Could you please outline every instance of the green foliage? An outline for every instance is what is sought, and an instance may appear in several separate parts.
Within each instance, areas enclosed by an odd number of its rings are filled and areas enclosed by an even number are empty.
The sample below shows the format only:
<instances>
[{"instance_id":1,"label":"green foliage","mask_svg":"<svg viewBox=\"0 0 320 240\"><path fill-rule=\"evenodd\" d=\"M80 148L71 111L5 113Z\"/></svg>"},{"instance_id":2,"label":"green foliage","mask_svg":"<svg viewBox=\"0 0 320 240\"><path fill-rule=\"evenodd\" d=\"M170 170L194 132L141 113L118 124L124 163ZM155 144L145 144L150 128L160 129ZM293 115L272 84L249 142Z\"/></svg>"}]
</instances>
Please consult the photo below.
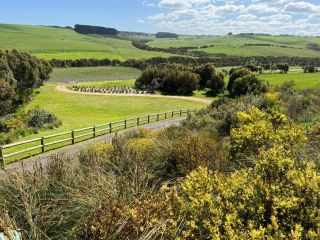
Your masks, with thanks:
<instances>
[{"instance_id":1,"label":"green foliage","mask_svg":"<svg viewBox=\"0 0 320 240\"><path fill-rule=\"evenodd\" d=\"M220 73L213 76L207 83L207 87L210 89L209 92L210 95L216 95L220 93L223 93L225 89L225 86L224 75L221 71Z\"/></svg>"},{"instance_id":2,"label":"green foliage","mask_svg":"<svg viewBox=\"0 0 320 240\"><path fill-rule=\"evenodd\" d=\"M303 69L304 73L313 73L318 72L318 70L315 66L311 65L312 66L303 66Z\"/></svg>"},{"instance_id":3,"label":"green foliage","mask_svg":"<svg viewBox=\"0 0 320 240\"><path fill-rule=\"evenodd\" d=\"M193 91L197 89L199 84L199 78L198 76L182 66L178 65L163 65L165 66L154 67L150 67L143 71L140 77L136 81L135 85L137 88L150 90L148 91L153 92L156 90L159 90L164 93L168 94L191 95Z\"/></svg>"},{"instance_id":4,"label":"green foliage","mask_svg":"<svg viewBox=\"0 0 320 240\"><path fill-rule=\"evenodd\" d=\"M230 93L231 96L238 96L245 95L249 93L254 94L258 94L267 92L268 88L268 84L258 78L257 75L251 74L236 79L233 83L232 86Z\"/></svg>"},{"instance_id":5,"label":"green foliage","mask_svg":"<svg viewBox=\"0 0 320 240\"><path fill-rule=\"evenodd\" d=\"M170 69L166 74L163 79L163 81L159 88L162 92L169 94L190 95L198 88L199 82L199 76L189 71L182 71L174 69Z\"/></svg>"},{"instance_id":6,"label":"green foliage","mask_svg":"<svg viewBox=\"0 0 320 240\"><path fill-rule=\"evenodd\" d=\"M39 87L43 84L43 81L47 80L52 69L51 65L47 61L38 59L26 53L19 52L15 50L10 51L0 51L0 68L1 70L0 75L1 79L0 81L2 90L6 92L1 92L1 104L3 108L0 109L0 116L2 116L11 111L12 111L20 104L27 102L35 89Z\"/></svg>"},{"instance_id":7,"label":"green foliage","mask_svg":"<svg viewBox=\"0 0 320 240\"><path fill-rule=\"evenodd\" d=\"M230 77L229 80L227 87L229 93L232 92L233 84L234 83L236 79L241 78L248 75L251 75L252 73L249 69L245 68L241 68L237 69L232 68L229 72Z\"/></svg>"},{"instance_id":8,"label":"green foliage","mask_svg":"<svg viewBox=\"0 0 320 240\"><path fill-rule=\"evenodd\" d=\"M10 115L4 118L0 119L0 144L6 144L10 143L19 138L28 136L29 135L38 133L38 129L50 129L57 128L61 125L61 121L57 119L55 115L37 107L37 108L29 110L27 113L21 113L13 115Z\"/></svg>"},{"instance_id":9,"label":"green foliage","mask_svg":"<svg viewBox=\"0 0 320 240\"><path fill-rule=\"evenodd\" d=\"M34 108L36 109L29 110L27 114L26 121L27 126L35 128L41 128L43 127L47 124L55 124L58 126L62 123L60 122L59 122L57 118L54 114L46 112L45 110L38 108Z\"/></svg>"},{"instance_id":10,"label":"green foliage","mask_svg":"<svg viewBox=\"0 0 320 240\"><path fill-rule=\"evenodd\" d=\"M0 115L5 115L9 113L13 108L13 107L17 100L17 96L15 90L13 86L5 80L4 79L0 79L0 107L1 113Z\"/></svg>"},{"instance_id":11,"label":"green foliage","mask_svg":"<svg viewBox=\"0 0 320 240\"><path fill-rule=\"evenodd\" d=\"M279 63L277 64L276 65L277 69L281 71L281 73L288 73L289 69L289 64L287 63Z\"/></svg>"},{"instance_id":12,"label":"green foliage","mask_svg":"<svg viewBox=\"0 0 320 240\"><path fill-rule=\"evenodd\" d=\"M196 68L195 68L194 72L197 74L199 74L200 78L199 84L201 88L205 88L207 85L208 81L212 80L216 75L216 71L214 65L211 63L207 63L209 64L202 65Z\"/></svg>"}]
</instances>

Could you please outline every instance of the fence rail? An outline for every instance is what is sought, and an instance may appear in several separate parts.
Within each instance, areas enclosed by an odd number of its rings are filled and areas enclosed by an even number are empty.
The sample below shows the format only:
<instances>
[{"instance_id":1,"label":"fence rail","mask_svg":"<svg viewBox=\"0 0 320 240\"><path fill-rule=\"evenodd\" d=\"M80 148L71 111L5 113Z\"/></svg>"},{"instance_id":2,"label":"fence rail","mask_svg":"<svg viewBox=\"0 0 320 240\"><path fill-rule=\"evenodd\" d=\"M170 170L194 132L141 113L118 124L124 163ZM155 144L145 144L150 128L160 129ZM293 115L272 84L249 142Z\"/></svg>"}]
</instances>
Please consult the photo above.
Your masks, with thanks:
<instances>
[{"instance_id":1,"label":"fence rail","mask_svg":"<svg viewBox=\"0 0 320 240\"><path fill-rule=\"evenodd\" d=\"M70 145L73 145L78 142L87 140L129 128L146 124L153 122L161 121L179 116L188 115L188 116L195 113L196 109L188 109L186 110L177 110L173 111L147 115L130 118L93 126L89 127L55 134L20 142L10 144L2 146L0 146L0 164L6 165L6 159L12 158L20 155L27 154L24 158L41 154L51 150L47 147L53 146L57 146L53 149L56 149ZM24 149L15 151L11 150L17 147L24 147ZM60 139L54 139L62 136L66 136L66 138ZM35 146L27 146L30 144L38 144ZM11 149L10 153L4 153L9 151ZM53 141L49 141L53 139Z\"/></svg>"}]
</instances>

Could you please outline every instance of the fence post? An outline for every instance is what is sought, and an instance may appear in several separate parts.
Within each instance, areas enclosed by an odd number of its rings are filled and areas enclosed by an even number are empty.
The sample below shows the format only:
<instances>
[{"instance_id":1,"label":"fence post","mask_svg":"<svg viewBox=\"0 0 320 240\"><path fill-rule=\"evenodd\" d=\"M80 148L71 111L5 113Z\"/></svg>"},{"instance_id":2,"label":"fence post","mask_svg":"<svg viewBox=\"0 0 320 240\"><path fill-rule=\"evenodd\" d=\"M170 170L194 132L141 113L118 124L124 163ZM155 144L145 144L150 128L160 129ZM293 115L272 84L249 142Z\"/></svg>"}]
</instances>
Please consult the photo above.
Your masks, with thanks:
<instances>
[{"instance_id":1,"label":"fence post","mask_svg":"<svg viewBox=\"0 0 320 240\"><path fill-rule=\"evenodd\" d=\"M96 138L96 126L94 124L93 129L93 137Z\"/></svg>"},{"instance_id":2,"label":"fence post","mask_svg":"<svg viewBox=\"0 0 320 240\"><path fill-rule=\"evenodd\" d=\"M182 116L182 110L180 110L180 116Z\"/></svg>"},{"instance_id":3,"label":"fence post","mask_svg":"<svg viewBox=\"0 0 320 240\"><path fill-rule=\"evenodd\" d=\"M0 146L0 157L1 163L0 163L3 168L5 166L5 162L3 152L2 146Z\"/></svg>"},{"instance_id":4,"label":"fence post","mask_svg":"<svg viewBox=\"0 0 320 240\"><path fill-rule=\"evenodd\" d=\"M165 113L165 119L167 119L167 113Z\"/></svg>"},{"instance_id":5,"label":"fence post","mask_svg":"<svg viewBox=\"0 0 320 240\"><path fill-rule=\"evenodd\" d=\"M190 115L190 109L188 109L187 112L188 118Z\"/></svg>"},{"instance_id":6,"label":"fence post","mask_svg":"<svg viewBox=\"0 0 320 240\"><path fill-rule=\"evenodd\" d=\"M127 129L127 119L123 120L125 121L125 129Z\"/></svg>"},{"instance_id":7,"label":"fence post","mask_svg":"<svg viewBox=\"0 0 320 240\"><path fill-rule=\"evenodd\" d=\"M45 151L44 138L45 137L41 137L41 144L42 148L40 149L42 149L42 153L46 152Z\"/></svg>"},{"instance_id":8,"label":"fence post","mask_svg":"<svg viewBox=\"0 0 320 240\"><path fill-rule=\"evenodd\" d=\"M150 115L148 115L148 123L150 123Z\"/></svg>"},{"instance_id":9,"label":"fence post","mask_svg":"<svg viewBox=\"0 0 320 240\"><path fill-rule=\"evenodd\" d=\"M172 119L174 116L174 111L172 111Z\"/></svg>"},{"instance_id":10,"label":"fence post","mask_svg":"<svg viewBox=\"0 0 320 240\"><path fill-rule=\"evenodd\" d=\"M159 114L157 114L157 121L159 121Z\"/></svg>"},{"instance_id":11,"label":"fence post","mask_svg":"<svg viewBox=\"0 0 320 240\"><path fill-rule=\"evenodd\" d=\"M112 122L110 122L109 125L109 133L112 133Z\"/></svg>"},{"instance_id":12,"label":"fence post","mask_svg":"<svg viewBox=\"0 0 320 240\"><path fill-rule=\"evenodd\" d=\"M76 144L75 143L75 133L73 129L71 134L72 140L72 145Z\"/></svg>"},{"instance_id":13,"label":"fence post","mask_svg":"<svg viewBox=\"0 0 320 240\"><path fill-rule=\"evenodd\" d=\"M140 117L137 117L137 126L141 125L140 124Z\"/></svg>"}]
</instances>

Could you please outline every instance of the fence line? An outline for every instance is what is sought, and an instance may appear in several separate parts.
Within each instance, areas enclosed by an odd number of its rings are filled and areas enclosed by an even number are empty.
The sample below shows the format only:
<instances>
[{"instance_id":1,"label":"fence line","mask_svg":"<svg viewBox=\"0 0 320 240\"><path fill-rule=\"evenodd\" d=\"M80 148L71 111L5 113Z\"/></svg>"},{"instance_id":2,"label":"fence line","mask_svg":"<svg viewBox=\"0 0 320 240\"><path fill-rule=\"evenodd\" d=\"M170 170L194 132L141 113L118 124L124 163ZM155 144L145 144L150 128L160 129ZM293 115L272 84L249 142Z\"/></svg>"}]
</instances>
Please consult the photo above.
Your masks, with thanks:
<instances>
[{"instance_id":1,"label":"fence line","mask_svg":"<svg viewBox=\"0 0 320 240\"><path fill-rule=\"evenodd\" d=\"M78 142L87 140L129 128L163 120L173 118L176 116L190 115L195 113L196 109L188 109L186 110L177 110L168 112L153 114L131 118L127 118L122 120L115 121L80 129L73 130L56 134L33 139L21 142L14 143L2 146L0 146L0 162L4 167L6 164L6 159L10 158L24 154L29 153L28 157L38 155L46 152L52 150L52 149L48 149L48 147L60 144L64 144L53 149L57 149L70 145L74 145L79 140ZM18 151L7 154L4 154L4 150L12 149L14 147L26 145L33 143L39 143L39 145L34 146ZM67 136L66 138L48 142L48 140L62 136ZM33 151L38 150L38 153Z\"/></svg>"}]
</instances>

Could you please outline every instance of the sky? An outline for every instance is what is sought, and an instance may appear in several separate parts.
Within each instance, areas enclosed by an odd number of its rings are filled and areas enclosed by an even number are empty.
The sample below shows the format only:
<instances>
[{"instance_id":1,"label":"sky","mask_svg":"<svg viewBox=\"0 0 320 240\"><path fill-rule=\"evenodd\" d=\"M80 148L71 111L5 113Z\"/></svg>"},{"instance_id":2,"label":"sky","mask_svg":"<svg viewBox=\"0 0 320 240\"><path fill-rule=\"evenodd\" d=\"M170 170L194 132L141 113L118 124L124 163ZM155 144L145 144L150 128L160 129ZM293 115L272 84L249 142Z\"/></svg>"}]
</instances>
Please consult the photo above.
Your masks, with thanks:
<instances>
[{"instance_id":1,"label":"sky","mask_svg":"<svg viewBox=\"0 0 320 240\"><path fill-rule=\"evenodd\" d=\"M0 0L0 23L44 25L72 26L76 24L84 24L114 27L119 30L155 33L159 31L168 31L183 34L212 35L221 35L229 32L238 33L248 32L278 34L311 35L320 36L320 0L228 0L224 1L220 0L89 0Z\"/></svg>"}]
</instances>

